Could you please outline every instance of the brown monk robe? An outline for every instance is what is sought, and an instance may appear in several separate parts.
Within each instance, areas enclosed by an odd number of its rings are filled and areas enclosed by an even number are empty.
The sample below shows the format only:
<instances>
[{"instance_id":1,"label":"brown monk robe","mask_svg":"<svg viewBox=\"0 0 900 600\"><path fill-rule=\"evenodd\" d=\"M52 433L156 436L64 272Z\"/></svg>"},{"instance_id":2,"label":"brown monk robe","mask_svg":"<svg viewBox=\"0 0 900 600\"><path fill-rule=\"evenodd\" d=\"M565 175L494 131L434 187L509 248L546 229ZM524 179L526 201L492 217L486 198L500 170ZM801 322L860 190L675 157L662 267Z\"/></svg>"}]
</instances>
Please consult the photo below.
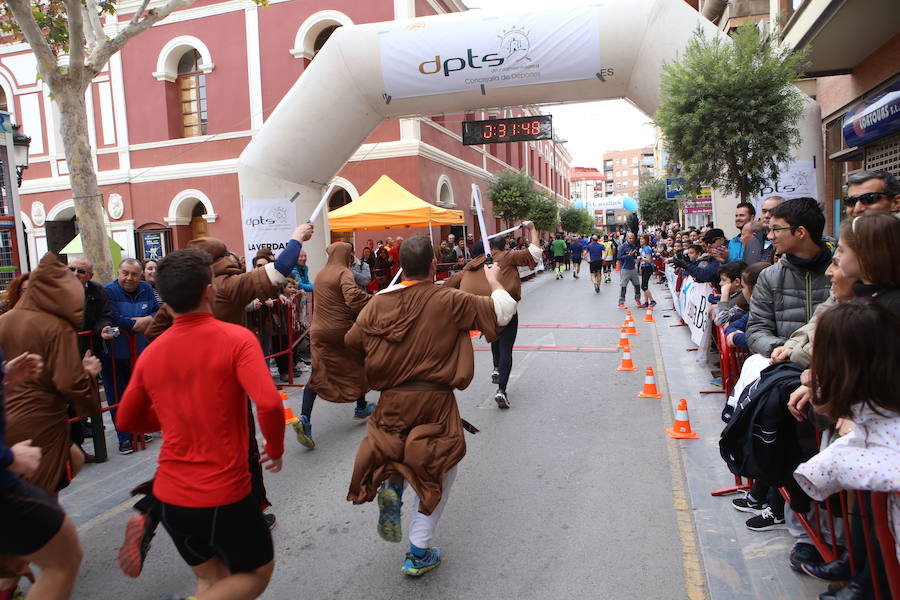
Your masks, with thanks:
<instances>
[{"instance_id":1,"label":"brown monk robe","mask_svg":"<svg viewBox=\"0 0 900 600\"><path fill-rule=\"evenodd\" d=\"M361 312L372 296L360 290L349 267L353 257L351 245L345 242L336 242L327 247L328 261L321 271L316 275L314 283L315 303L310 331L310 340L312 363L312 375L308 384L316 394L331 402L346 403L356 401L367 392L362 352L358 349L346 347L344 337L354 323L355 316Z\"/></svg>"},{"instance_id":2,"label":"brown monk robe","mask_svg":"<svg viewBox=\"0 0 900 600\"><path fill-rule=\"evenodd\" d=\"M77 416L100 415L100 407L97 380L85 370L79 350L76 333L82 322L84 305L84 290L81 284L55 255L47 253L30 275L28 289L13 309L0 317L0 346L6 356L14 357L28 351L43 356L45 366L40 378L6 389L7 441L10 445L29 439L43 451L41 461L36 473L24 479L56 498L58 490L68 484L67 464L72 443L69 436L67 407L70 402Z\"/></svg>"},{"instance_id":3,"label":"brown monk robe","mask_svg":"<svg viewBox=\"0 0 900 600\"><path fill-rule=\"evenodd\" d=\"M213 260L214 284L216 288L216 302L214 308L214 315L217 319L227 322L242 325L245 316L244 309L249 302L256 298L263 300L270 298L278 292L278 286L285 278L274 269L274 264L270 264L265 268L246 272L241 269L236 258L228 252L224 242L215 238L207 237L191 240L186 247L201 249L209 253ZM152 341L170 326L174 319L170 309L164 304L158 312L151 325L145 333L146 338Z\"/></svg>"},{"instance_id":4,"label":"brown monk robe","mask_svg":"<svg viewBox=\"0 0 900 600\"><path fill-rule=\"evenodd\" d=\"M427 279L419 283L405 282L378 293L361 313L345 338L347 346L365 352L365 370L370 389L381 390L378 406L367 424L367 437L360 442L347 499L357 504L373 500L381 482L401 476L413 487L420 500L419 512L429 516L441 500L443 476L462 459L466 451L462 424L452 389L466 389L474 374L474 356L469 330L480 329L489 341L497 337L499 329L494 298L473 295L433 284ZM515 309L515 303L501 290L512 308L504 323ZM417 243L415 236L403 245L410 248ZM405 262L404 271L410 273Z\"/></svg>"}]
</instances>

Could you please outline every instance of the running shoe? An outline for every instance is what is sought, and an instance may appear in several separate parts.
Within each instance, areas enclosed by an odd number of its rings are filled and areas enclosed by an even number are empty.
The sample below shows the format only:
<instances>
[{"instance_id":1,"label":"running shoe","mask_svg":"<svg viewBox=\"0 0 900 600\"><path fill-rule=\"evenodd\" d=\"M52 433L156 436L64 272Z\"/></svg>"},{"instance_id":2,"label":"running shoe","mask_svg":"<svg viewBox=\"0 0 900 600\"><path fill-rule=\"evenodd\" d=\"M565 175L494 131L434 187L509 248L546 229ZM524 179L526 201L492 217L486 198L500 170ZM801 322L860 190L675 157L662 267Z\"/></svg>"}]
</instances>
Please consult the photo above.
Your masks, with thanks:
<instances>
[{"instance_id":1,"label":"running shoe","mask_svg":"<svg viewBox=\"0 0 900 600\"><path fill-rule=\"evenodd\" d=\"M269 531L271 531L275 529L277 522L275 514L271 513L263 513L263 519Z\"/></svg>"},{"instance_id":2,"label":"running shoe","mask_svg":"<svg viewBox=\"0 0 900 600\"><path fill-rule=\"evenodd\" d=\"M768 531L778 529L787 529L784 517L779 518L775 516L770 507L765 507L758 515L753 517L746 521L747 528L754 531Z\"/></svg>"},{"instance_id":3,"label":"running shoe","mask_svg":"<svg viewBox=\"0 0 900 600\"><path fill-rule=\"evenodd\" d=\"M624 303L620 303L616 306L621 309L625 309L626 307L626 305Z\"/></svg>"},{"instance_id":4,"label":"running shoe","mask_svg":"<svg viewBox=\"0 0 900 600\"><path fill-rule=\"evenodd\" d=\"M134 453L133 443L129 440L119 443L119 453L123 455L127 455L133 453Z\"/></svg>"},{"instance_id":5,"label":"running shoe","mask_svg":"<svg viewBox=\"0 0 900 600\"><path fill-rule=\"evenodd\" d=\"M595 284L594 286L595 290L595 293L599 293L600 292L600 288L599 284Z\"/></svg>"},{"instance_id":6,"label":"running shoe","mask_svg":"<svg viewBox=\"0 0 900 600\"><path fill-rule=\"evenodd\" d=\"M657 304L658 303L654 300L650 302L650 306L653 307L655 307Z\"/></svg>"},{"instance_id":7,"label":"running shoe","mask_svg":"<svg viewBox=\"0 0 900 600\"><path fill-rule=\"evenodd\" d=\"M413 577L418 577L435 568L441 564L442 556L441 550L436 547L431 547L427 549L426 554L422 557L418 557L408 552L404 563L401 572L406 575Z\"/></svg>"},{"instance_id":8,"label":"running shoe","mask_svg":"<svg viewBox=\"0 0 900 600\"><path fill-rule=\"evenodd\" d=\"M495 385L499 383L499 372L496 368L492 371L491 378L491 383Z\"/></svg>"},{"instance_id":9,"label":"running shoe","mask_svg":"<svg viewBox=\"0 0 900 600\"><path fill-rule=\"evenodd\" d=\"M510 409L510 404L506 392L503 390L498 390L495 395L494 399L500 409Z\"/></svg>"},{"instance_id":10,"label":"running shoe","mask_svg":"<svg viewBox=\"0 0 900 600\"><path fill-rule=\"evenodd\" d=\"M312 437L311 432L311 424L308 417L302 414L299 419L292 422L292 426L295 431L298 443L307 448L311 449L315 449L315 442Z\"/></svg>"},{"instance_id":11,"label":"running shoe","mask_svg":"<svg viewBox=\"0 0 900 600\"><path fill-rule=\"evenodd\" d=\"M401 512L403 491L402 484L387 484L378 492L377 499L379 510L377 529L379 536L386 541L397 543L402 540L402 516Z\"/></svg>"},{"instance_id":12,"label":"running shoe","mask_svg":"<svg viewBox=\"0 0 900 600\"><path fill-rule=\"evenodd\" d=\"M144 561L155 533L155 527L153 521L147 513L138 513L131 516L126 524L125 536L118 553L118 561L120 568L127 577L136 578L141 574Z\"/></svg>"},{"instance_id":13,"label":"running shoe","mask_svg":"<svg viewBox=\"0 0 900 600\"><path fill-rule=\"evenodd\" d=\"M354 419L359 420L363 420L368 418L375 410L376 404L372 402L369 402L364 409L355 408L354 413Z\"/></svg>"},{"instance_id":14,"label":"running shoe","mask_svg":"<svg viewBox=\"0 0 900 600\"><path fill-rule=\"evenodd\" d=\"M769 505L764 501L758 501L754 499L747 493L743 498L737 498L732 500L732 505L737 511L759 514Z\"/></svg>"}]
</instances>

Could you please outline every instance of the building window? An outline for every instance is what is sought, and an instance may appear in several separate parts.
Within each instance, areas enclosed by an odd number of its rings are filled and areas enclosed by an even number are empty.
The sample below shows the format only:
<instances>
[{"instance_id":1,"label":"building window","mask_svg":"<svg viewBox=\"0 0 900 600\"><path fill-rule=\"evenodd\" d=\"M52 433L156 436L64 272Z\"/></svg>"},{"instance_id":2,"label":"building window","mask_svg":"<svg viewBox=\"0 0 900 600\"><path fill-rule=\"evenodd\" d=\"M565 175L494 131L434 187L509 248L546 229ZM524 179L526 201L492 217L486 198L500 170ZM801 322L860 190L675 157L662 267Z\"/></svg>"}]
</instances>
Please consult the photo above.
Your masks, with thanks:
<instances>
[{"instance_id":1,"label":"building window","mask_svg":"<svg viewBox=\"0 0 900 600\"><path fill-rule=\"evenodd\" d=\"M179 61L177 82L181 106L182 124L182 137L191 137L207 134L207 102L205 80L206 75L202 71L202 60L200 54L195 48L185 53Z\"/></svg>"},{"instance_id":2,"label":"building window","mask_svg":"<svg viewBox=\"0 0 900 600\"><path fill-rule=\"evenodd\" d=\"M327 41L334 32L341 25L331 25L322 30L316 37L313 46L313 51L314 55L318 53L322 48Z\"/></svg>"}]
</instances>

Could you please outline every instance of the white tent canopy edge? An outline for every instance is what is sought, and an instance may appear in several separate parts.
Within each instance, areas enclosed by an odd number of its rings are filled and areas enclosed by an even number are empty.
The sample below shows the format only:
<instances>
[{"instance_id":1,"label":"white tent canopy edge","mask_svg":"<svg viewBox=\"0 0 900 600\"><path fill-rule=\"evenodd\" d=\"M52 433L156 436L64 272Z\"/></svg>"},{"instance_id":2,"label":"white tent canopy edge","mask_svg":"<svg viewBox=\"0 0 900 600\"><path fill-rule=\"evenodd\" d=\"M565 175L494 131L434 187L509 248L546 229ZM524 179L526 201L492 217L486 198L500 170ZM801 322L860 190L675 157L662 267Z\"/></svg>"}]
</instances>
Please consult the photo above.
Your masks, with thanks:
<instances>
[{"instance_id":1,"label":"white tent canopy edge","mask_svg":"<svg viewBox=\"0 0 900 600\"><path fill-rule=\"evenodd\" d=\"M403 98L388 98L382 66L383 35L406 30L438 31L445 38L450 34L465 42L467 33L502 14L473 11L339 28L271 114L239 159L239 182L242 197L290 197L297 193L298 220L305 220L317 205L326 185L384 119L510 106L626 98L647 114L653 114L659 106L658 90L664 61L672 60L686 45L698 26L712 36L725 35L682 0L609 0L591 9L589 26L594 27L599 38L599 56L577 56L583 49L574 44L564 48L574 60L593 59L605 75L547 83L527 83L444 93L435 92ZM821 117L818 106L811 98L799 127L802 141L795 151L795 160L810 160L821 166ZM306 245L313 273L324 264L327 220L317 223L317 234ZM539 15L544 23L566 18L566 11L552 11ZM824 191L821 167L816 170L817 188ZM461 43L461 56L465 56L465 43ZM435 83L442 83L438 72Z\"/></svg>"}]
</instances>

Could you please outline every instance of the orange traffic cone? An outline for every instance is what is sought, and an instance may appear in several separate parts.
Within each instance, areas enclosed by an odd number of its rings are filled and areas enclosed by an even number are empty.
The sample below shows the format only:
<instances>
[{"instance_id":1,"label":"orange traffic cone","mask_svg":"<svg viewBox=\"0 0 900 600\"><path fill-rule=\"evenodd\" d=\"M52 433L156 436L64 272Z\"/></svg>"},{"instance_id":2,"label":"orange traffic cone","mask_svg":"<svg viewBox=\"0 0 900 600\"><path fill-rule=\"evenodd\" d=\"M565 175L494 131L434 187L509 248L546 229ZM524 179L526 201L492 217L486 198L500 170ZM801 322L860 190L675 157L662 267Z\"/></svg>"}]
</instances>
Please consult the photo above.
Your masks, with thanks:
<instances>
[{"instance_id":1,"label":"orange traffic cone","mask_svg":"<svg viewBox=\"0 0 900 600\"><path fill-rule=\"evenodd\" d=\"M630 343L627 334L624 327L620 333L619 344L618 342L617 348L625 350L630 352Z\"/></svg>"},{"instance_id":2,"label":"orange traffic cone","mask_svg":"<svg viewBox=\"0 0 900 600\"><path fill-rule=\"evenodd\" d=\"M644 322L655 323L655 320L653 316L652 308L648 306L644 320Z\"/></svg>"},{"instance_id":3,"label":"orange traffic cone","mask_svg":"<svg viewBox=\"0 0 900 600\"><path fill-rule=\"evenodd\" d=\"M298 418L296 418L290 407L284 409L285 425L290 425L293 423L298 421Z\"/></svg>"},{"instance_id":4,"label":"orange traffic cone","mask_svg":"<svg viewBox=\"0 0 900 600\"><path fill-rule=\"evenodd\" d=\"M651 366L648 366L646 372L643 390L638 395L639 398L654 398L658 399L661 398L661 394L657 391L653 369Z\"/></svg>"},{"instance_id":5,"label":"orange traffic cone","mask_svg":"<svg viewBox=\"0 0 900 600\"><path fill-rule=\"evenodd\" d=\"M626 333L629 335L639 335L634 322L633 320L629 320L626 324Z\"/></svg>"},{"instance_id":6,"label":"orange traffic cone","mask_svg":"<svg viewBox=\"0 0 900 600\"><path fill-rule=\"evenodd\" d=\"M633 321L633 316L631 311L630 310L626 310L626 321L630 322Z\"/></svg>"},{"instance_id":7,"label":"orange traffic cone","mask_svg":"<svg viewBox=\"0 0 900 600\"><path fill-rule=\"evenodd\" d=\"M692 431L689 417L686 399L681 398L677 408L673 427L666 430L670 438L679 439L698 439L697 433Z\"/></svg>"},{"instance_id":8,"label":"orange traffic cone","mask_svg":"<svg viewBox=\"0 0 900 600\"><path fill-rule=\"evenodd\" d=\"M633 364L630 354L630 349L628 349L623 351L623 355L621 360L621 364L617 368L618 371L635 371L636 369Z\"/></svg>"}]
</instances>

